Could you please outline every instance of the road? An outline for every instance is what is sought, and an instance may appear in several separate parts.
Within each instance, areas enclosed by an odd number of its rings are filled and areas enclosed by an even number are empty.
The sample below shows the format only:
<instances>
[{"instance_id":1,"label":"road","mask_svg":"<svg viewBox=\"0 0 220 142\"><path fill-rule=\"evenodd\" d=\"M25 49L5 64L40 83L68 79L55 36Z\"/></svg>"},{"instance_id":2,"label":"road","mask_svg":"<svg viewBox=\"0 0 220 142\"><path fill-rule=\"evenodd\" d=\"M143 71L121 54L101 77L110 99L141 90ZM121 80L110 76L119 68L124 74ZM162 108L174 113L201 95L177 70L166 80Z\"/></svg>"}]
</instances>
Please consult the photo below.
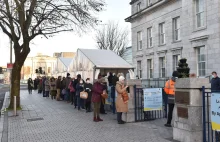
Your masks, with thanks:
<instances>
[{"instance_id":1,"label":"road","mask_svg":"<svg viewBox=\"0 0 220 142\"><path fill-rule=\"evenodd\" d=\"M4 101L5 93L9 91L9 87L8 86L4 87L1 87L2 85L0 87L0 109L1 109ZM26 90L27 89L27 85L21 85L20 89L22 90Z\"/></svg>"}]
</instances>

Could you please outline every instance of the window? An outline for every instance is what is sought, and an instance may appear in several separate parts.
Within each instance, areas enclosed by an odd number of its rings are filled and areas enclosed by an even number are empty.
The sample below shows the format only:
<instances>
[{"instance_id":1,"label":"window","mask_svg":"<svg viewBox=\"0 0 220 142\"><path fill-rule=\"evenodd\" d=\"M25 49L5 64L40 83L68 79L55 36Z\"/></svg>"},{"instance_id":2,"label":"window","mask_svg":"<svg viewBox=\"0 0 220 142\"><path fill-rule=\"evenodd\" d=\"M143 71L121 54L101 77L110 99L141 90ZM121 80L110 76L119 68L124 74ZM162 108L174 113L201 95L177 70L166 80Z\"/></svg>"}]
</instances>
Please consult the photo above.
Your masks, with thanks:
<instances>
[{"instance_id":1,"label":"window","mask_svg":"<svg viewBox=\"0 0 220 142\"><path fill-rule=\"evenodd\" d=\"M205 26L204 25L204 18L205 16L204 13L205 15L204 10L204 0L195 0L196 8L196 24L197 28Z\"/></svg>"},{"instance_id":2,"label":"window","mask_svg":"<svg viewBox=\"0 0 220 142\"><path fill-rule=\"evenodd\" d=\"M152 0L147 0L147 7L152 5Z\"/></svg>"},{"instance_id":3,"label":"window","mask_svg":"<svg viewBox=\"0 0 220 142\"><path fill-rule=\"evenodd\" d=\"M177 69L180 58L181 58L180 55L173 55L173 71L176 71Z\"/></svg>"},{"instance_id":4,"label":"window","mask_svg":"<svg viewBox=\"0 0 220 142\"><path fill-rule=\"evenodd\" d=\"M161 78L164 78L165 76L165 57L160 57L159 60L159 73Z\"/></svg>"},{"instance_id":5,"label":"window","mask_svg":"<svg viewBox=\"0 0 220 142\"><path fill-rule=\"evenodd\" d=\"M138 32L137 34L138 44L138 50L142 50L142 32Z\"/></svg>"},{"instance_id":6,"label":"window","mask_svg":"<svg viewBox=\"0 0 220 142\"><path fill-rule=\"evenodd\" d=\"M142 78L142 72L141 61L138 61L137 64L137 75L140 77L138 78Z\"/></svg>"},{"instance_id":7,"label":"window","mask_svg":"<svg viewBox=\"0 0 220 142\"><path fill-rule=\"evenodd\" d=\"M164 27L165 23L161 23L160 25L159 23L159 44L161 45L165 44L165 28Z\"/></svg>"},{"instance_id":8,"label":"window","mask_svg":"<svg viewBox=\"0 0 220 142\"><path fill-rule=\"evenodd\" d=\"M205 76L206 74L206 60L205 51L205 47L203 46L204 47L200 47L197 49L198 57L198 72L199 76Z\"/></svg>"},{"instance_id":9,"label":"window","mask_svg":"<svg viewBox=\"0 0 220 142\"><path fill-rule=\"evenodd\" d=\"M173 21L173 36L174 34L173 38L174 36L174 41L176 41L180 40L180 17L176 17L178 18L174 18Z\"/></svg>"},{"instance_id":10,"label":"window","mask_svg":"<svg viewBox=\"0 0 220 142\"><path fill-rule=\"evenodd\" d=\"M137 11L138 13L141 9L141 3L138 3L137 6Z\"/></svg>"},{"instance_id":11,"label":"window","mask_svg":"<svg viewBox=\"0 0 220 142\"><path fill-rule=\"evenodd\" d=\"M147 62L148 78L153 78L153 63L152 59L148 59Z\"/></svg>"},{"instance_id":12,"label":"window","mask_svg":"<svg viewBox=\"0 0 220 142\"><path fill-rule=\"evenodd\" d=\"M153 45L152 31L152 27L151 27L147 29L147 36L148 48L152 47Z\"/></svg>"}]
</instances>

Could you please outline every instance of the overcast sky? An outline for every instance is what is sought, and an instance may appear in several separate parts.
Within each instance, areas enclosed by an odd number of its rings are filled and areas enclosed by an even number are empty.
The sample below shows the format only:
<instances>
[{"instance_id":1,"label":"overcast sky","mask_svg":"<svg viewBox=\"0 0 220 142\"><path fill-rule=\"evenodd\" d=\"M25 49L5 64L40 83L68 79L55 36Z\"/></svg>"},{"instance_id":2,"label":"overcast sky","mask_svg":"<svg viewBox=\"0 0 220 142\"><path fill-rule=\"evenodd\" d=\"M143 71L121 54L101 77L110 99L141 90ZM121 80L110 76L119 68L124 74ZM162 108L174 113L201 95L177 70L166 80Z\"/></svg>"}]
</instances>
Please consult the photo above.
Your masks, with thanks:
<instances>
[{"instance_id":1,"label":"overcast sky","mask_svg":"<svg viewBox=\"0 0 220 142\"><path fill-rule=\"evenodd\" d=\"M51 55L51 57L54 52L74 52L79 48L96 48L96 42L94 39L94 32L87 33L83 35L80 37L75 33L70 33L64 32L66 33L61 33L49 39L46 39L36 38L31 45L31 52L28 56L34 56L38 53L42 53L44 54ZM127 23L123 20L129 16L130 16L130 8L129 1L127 0L106 0L107 5L105 8L106 10L101 13L100 12L99 19L103 21L102 24L106 24L109 20L113 20L119 23L121 27L128 27L129 31L130 29L130 23ZM5 66L9 60L9 42L8 37L3 34L1 30L0 32L0 66ZM130 40L130 35L129 38Z\"/></svg>"}]
</instances>

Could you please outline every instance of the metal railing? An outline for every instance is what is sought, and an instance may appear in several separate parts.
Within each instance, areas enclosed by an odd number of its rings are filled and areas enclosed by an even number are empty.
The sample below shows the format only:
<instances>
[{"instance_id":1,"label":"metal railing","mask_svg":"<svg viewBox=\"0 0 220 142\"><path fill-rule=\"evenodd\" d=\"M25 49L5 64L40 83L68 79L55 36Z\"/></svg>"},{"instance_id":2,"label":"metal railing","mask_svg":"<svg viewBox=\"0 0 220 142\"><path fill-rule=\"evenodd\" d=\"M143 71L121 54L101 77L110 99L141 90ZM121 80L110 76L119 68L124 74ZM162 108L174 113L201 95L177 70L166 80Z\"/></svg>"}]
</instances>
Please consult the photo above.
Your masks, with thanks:
<instances>
[{"instance_id":1,"label":"metal railing","mask_svg":"<svg viewBox=\"0 0 220 142\"><path fill-rule=\"evenodd\" d=\"M203 97L201 98L203 98L202 103L203 101L203 142L220 142L220 132L219 132L212 130L211 119L211 96L212 92L206 92L206 91L205 87L202 87L202 93ZM220 93L219 91L218 93Z\"/></svg>"}]
</instances>

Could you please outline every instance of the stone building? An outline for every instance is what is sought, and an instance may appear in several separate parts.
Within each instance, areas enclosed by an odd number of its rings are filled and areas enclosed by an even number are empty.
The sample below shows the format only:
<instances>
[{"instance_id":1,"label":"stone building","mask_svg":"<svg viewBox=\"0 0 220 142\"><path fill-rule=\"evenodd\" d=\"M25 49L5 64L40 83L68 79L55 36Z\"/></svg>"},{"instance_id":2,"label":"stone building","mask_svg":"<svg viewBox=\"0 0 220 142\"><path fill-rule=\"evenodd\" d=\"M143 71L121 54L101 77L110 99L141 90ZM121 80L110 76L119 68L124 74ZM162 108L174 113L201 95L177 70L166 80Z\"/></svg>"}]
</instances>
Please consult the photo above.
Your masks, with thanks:
<instances>
[{"instance_id":1,"label":"stone building","mask_svg":"<svg viewBox=\"0 0 220 142\"><path fill-rule=\"evenodd\" d=\"M125 19L126 22L130 22L132 25L132 42L133 64L136 68L136 72L140 78L161 78L170 77L178 65L178 60L181 58L186 58L192 73L196 74L200 77L206 77L214 70L220 73L220 60L218 59L220 54L220 17L219 13L220 9L220 0L133 0L130 2L131 8L131 16Z\"/></svg>"},{"instance_id":2,"label":"stone building","mask_svg":"<svg viewBox=\"0 0 220 142\"><path fill-rule=\"evenodd\" d=\"M55 73L57 59L56 57L52 57L38 53L37 56L33 57L27 57L21 71L21 80L27 80L29 78L35 78L40 74L36 74L35 71L37 69L39 69L39 67L42 67L42 70L45 71L45 75L48 76L53 76Z\"/></svg>"}]
</instances>

